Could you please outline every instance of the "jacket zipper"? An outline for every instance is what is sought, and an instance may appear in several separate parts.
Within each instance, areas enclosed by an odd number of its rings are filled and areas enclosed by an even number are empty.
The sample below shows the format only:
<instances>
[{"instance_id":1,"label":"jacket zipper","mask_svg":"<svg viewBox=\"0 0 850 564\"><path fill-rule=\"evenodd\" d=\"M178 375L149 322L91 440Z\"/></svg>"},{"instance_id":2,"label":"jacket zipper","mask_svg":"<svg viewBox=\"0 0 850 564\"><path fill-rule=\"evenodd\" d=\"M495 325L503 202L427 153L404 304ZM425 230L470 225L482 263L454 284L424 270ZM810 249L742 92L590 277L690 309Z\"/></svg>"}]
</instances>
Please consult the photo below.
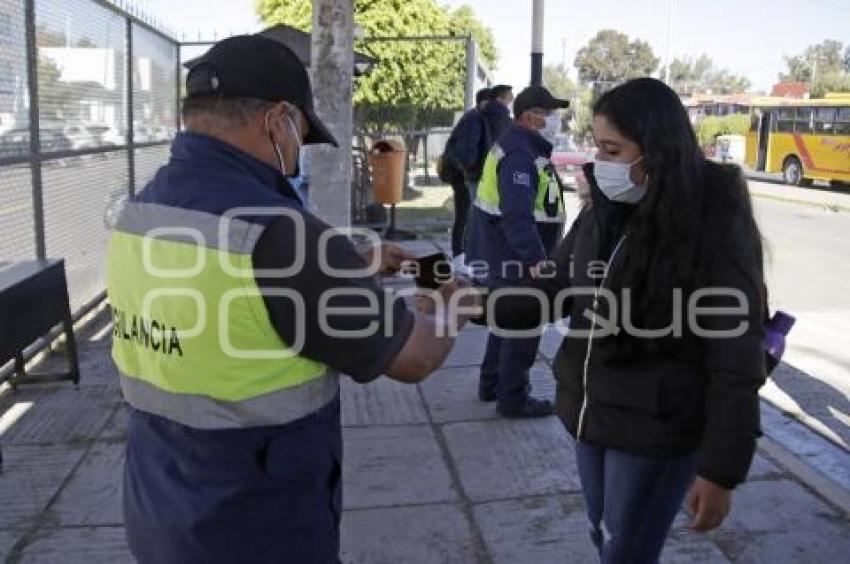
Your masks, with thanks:
<instances>
[{"instance_id":1,"label":"jacket zipper","mask_svg":"<svg viewBox=\"0 0 850 564\"><path fill-rule=\"evenodd\" d=\"M597 315L597 311L599 300L599 295L605 284L611 267L626 237L625 234L618 242L613 251L606 267L600 284L595 289L592 305L593 311L592 319L583 371L583 400L580 412L576 439L580 441L584 427L586 411L588 404L588 375L589 363L591 355Z\"/></svg>"}]
</instances>

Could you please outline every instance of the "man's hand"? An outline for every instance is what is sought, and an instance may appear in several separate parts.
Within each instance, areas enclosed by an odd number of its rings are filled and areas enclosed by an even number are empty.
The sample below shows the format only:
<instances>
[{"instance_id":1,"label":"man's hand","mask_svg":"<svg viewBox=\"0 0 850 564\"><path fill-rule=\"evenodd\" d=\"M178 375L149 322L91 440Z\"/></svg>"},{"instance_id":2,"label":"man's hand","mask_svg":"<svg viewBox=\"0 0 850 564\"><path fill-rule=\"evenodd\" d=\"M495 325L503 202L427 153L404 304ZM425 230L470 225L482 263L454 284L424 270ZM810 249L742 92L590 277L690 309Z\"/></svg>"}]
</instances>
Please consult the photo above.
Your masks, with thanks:
<instances>
[{"instance_id":1,"label":"man's hand","mask_svg":"<svg viewBox=\"0 0 850 564\"><path fill-rule=\"evenodd\" d=\"M687 500L687 506L695 518L689 527L696 532L706 532L718 527L729 513L731 505L731 491L700 477L697 477L689 492Z\"/></svg>"},{"instance_id":2,"label":"man's hand","mask_svg":"<svg viewBox=\"0 0 850 564\"><path fill-rule=\"evenodd\" d=\"M473 288L469 280L463 277L456 276L450 281L441 285L439 289L416 297L416 309L421 313L431 315L443 312L450 317L456 316L459 329L468 321L477 316L464 311L457 312L451 310L452 298L457 292L464 292L455 299L454 305L465 310L480 307L483 301L481 294Z\"/></svg>"},{"instance_id":3,"label":"man's hand","mask_svg":"<svg viewBox=\"0 0 850 564\"><path fill-rule=\"evenodd\" d=\"M373 247L368 249L362 253L364 260L371 265L375 259L376 251L379 255L379 260L378 275L387 276L395 274L400 270L404 262L415 260L415 257L405 249L397 245L389 244L383 244L379 247Z\"/></svg>"}]
</instances>

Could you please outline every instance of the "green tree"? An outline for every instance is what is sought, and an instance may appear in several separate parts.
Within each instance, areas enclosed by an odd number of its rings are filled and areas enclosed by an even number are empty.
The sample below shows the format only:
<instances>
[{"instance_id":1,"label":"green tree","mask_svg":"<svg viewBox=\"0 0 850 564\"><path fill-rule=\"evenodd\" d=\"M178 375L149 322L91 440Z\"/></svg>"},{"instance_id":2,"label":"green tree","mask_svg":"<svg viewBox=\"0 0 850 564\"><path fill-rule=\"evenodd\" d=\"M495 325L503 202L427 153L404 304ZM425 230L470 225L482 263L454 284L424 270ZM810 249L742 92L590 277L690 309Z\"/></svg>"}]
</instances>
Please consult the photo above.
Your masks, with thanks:
<instances>
[{"instance_id":1,"label":"green tree","mask_svg":"<svg viewBox=\"0 0 850 564\"><path fill-rule=\"evenodd\" d=\"M843 42L827 39L821 43L807 47L802 54L785 58L788 72L779 74L780 82L811 82L816 66L818 75L840 72L847 72L846 66L847 50L842 56Z\"/></svg>"},{"instance_id":2,"label":"green tree","mask_svg":"<svg viewBox=\"0 0 850 564\"><path fill-rule=\"evenodd\" d=\"M450 27L452 35L464 35L471 34L475 40L478 46L480 55L484 60L485 66L492 70L497 69L498 55L498 50L491 30L478 21L472 8L464 4L450 13Z\"/></svg>"},{"instance_id":3,"label":"green tree","mask_svg":"<svg viewBox=\"0 0 850 564\"><path fill-rule=\"evenodd\" d=\"M581 88L574 107L573 114L572 131L576 137L586 136L590 130L592 119L592 107L593 95L592 90L585 88Z\"/></svg>"},{"instance_id":4,"label":"green tree","mask_svg":"<svg viewBox=\"0 0 850 564\"><path fill-rule=\"evenodd\" d=\"M732 73L726 69L722 69L710 72L705 78L704 88L715 93L728 94L740 93L749 90L751 83L748 78L738 75Z\"/></svg>"},{"instance_id":5,"label":"green tree","mask_svg":"<svg viewBox=\"0 0 850 564\"><path fill-rule=\"evenodd\" d=\"M602 30L583 47L578 52L574 63L579 72L580 80L585 83L612 83L653 74L658 67L659 60L655 55L647 42L637 39L631 41L627 35L613 30Z\"/></svg>"},{"instance_id":6,"label":"green tree","mask_svg":"<svg viewBox=\"0 0 850 564\"><path fill-rule=\"evenodd\" d=\"M389 128L421 128L439 124L449 125L454 112L463 108L465 84L465 44L461 41L378 42L374 41L358 41L355 47L376 57L379 62L369 74L358 79L354 96L355 116L360 126L377 130ZM483 60L494 65L498 57L492 33L475 19L471 9L463 6L452 12L431 0L354 0L354 18L367 37L449 35L461 37L470 34L477 40ZM259 16L267 24L284 24L306 31L310 31L312 20L311 0L259 0L256 5Z\"/></svg>"},{"instance_id":7,"label":"green tree","mask_svg":"<svg viewBox=\"0 0 850 564\"><path fill-rule=\"evenodd\" d=\"M733 74L727 69L716 69L713 61L704 54L695 59L689 58L675 58L670 65L670 86L681 95L691 95L696 93L709 91L713 93L726 94L741 92L748 90L751 84L749 80L745 77Z\"/></svg>"},{"instance_id":8,"label":"green tree","mask_svg":"<svg viewBox=\"0 0 850 564\"><path fill-rule=\"evenodd\" d=\"M566 71L561 65L546 65L543 69L543 85L557 97L569 99L571 104L566 116L569 132L578 137L583 137L590 129L592 114L591 108L592 102L592 90L585 86L575 84L569 77Z\"/></svg>"},{"instance_id":9,"label":"green tree","mask_svg":"<svg viewBox=\"0 0 850 564\"><path fill-rule=\"evenodd\" d=\"M570 99L576 92L576 85L569 77L565 69L559 65L545 65L543 69L543 85L555 96L561 98Z\"/></svg>"},{"instance_id":10,"label":"green tree","mask_svg":"<svg viewBox=\"0 0 850 564\"><path fill-rule=\"evenodd\" d=\"M813 87L810 94L812 98L823 98L827 92L850 92L850 73L844 72L829 72L824 74L819 74Z\"/></svg>"},{"instance_id":11,"label":"green tree","mask_svg":"<svg viewBox=\"0 0 850 564\"><path fill-rule=\"evenodd\" d=\"M733 114L725 116L709 116L703 119L697 127L696 131L700 144L704 147L712 145L718 136L727 134L744 135L749 131L751 123L749 115L743 114Z\"/></svg>"},{"instance_id":12,"label":"green tree","mask_svg":"<svg viewBox=\"0 0 850 564\"><path fill-rule=\"evenodd\" d=\"M805 82L811 84L811 97L816 98L822 97L828 92L850 92L850 45L846 49L841 41L827 40L821 43L807 47L802 54L791 57L785 57L789 72L780 75L780 82Z\"/></svg>"},{"instance_id":13,"label":"green tree","mask_svg":"<svg viewBox=\"0 0 850 564\"><path fill-rule=\"evenodd\" d=\"M571 101L571 106L563 115L563 124L565 129L570 129L569 125L572 121L573 126L579 100L579 90L574 83L569 77L564 67L560 65L545 65L543 69L543 84L554 96Z\"/></svg>"},{"instance_id":14,"label":"green tree","mask_svg":"<svg viewBox=\"0 0 850 564\"><path fill-rule=\"evenodd\" d=\"M674 58L670 64L670 86L681 94L689 95L702 89L706 74L713 68L713 62L708 56L703 54L696 59L686 58ZM661 72L662 76L666 74L666 69L662 68Z\"/></svg>"}]
</instances>

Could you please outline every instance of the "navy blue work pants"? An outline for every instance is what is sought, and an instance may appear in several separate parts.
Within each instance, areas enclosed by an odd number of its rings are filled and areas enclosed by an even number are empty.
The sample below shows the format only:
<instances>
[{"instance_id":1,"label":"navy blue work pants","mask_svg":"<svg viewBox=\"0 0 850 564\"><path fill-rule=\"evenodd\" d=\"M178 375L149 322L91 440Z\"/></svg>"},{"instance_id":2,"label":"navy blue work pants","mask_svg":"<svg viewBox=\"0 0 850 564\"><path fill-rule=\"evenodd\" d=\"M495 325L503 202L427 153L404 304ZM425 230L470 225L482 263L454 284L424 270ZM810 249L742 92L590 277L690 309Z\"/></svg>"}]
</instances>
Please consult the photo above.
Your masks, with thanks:
<instances>
[{"instance_id":1,"label":"navy blue work pants","mask_svg":"<svg viewBox=\"0 0 850 564\"><path fill-rule=\"evenodd\" d=\"M524 338L508 337L499 337L491 332L488 338L485 354L480 373L482 387L495 391L497 395L499 408L508 410L520 406L528 397L530 389L529 378L529 372L535 360L540 340L540 336Z\"/></svg>"},{"instance_id":2,"label":"navy blue work pants","mask_svg":"<svg viewBox=\"0 0 850 564\"><path fill-rule=\"evenodd\" d=\"M268 564L286 562L332 564L339 562L339 529L342 496L341 473L342 448L339 399L310 415L287 425L247 429L207 430L192 429L152 414L130 409L124 480L124 510L126 534L131 552L141 564L234 563Z\"/></svg>"}]
</instances>

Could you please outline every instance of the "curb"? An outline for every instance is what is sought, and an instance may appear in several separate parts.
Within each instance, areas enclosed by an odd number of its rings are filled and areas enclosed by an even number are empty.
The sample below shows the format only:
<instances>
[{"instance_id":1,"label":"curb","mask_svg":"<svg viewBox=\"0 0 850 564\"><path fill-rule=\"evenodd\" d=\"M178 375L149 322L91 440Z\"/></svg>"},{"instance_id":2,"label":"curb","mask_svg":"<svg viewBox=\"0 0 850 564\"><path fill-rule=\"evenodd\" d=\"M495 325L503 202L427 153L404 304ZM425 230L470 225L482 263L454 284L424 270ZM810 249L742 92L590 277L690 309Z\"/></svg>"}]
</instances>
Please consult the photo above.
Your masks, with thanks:
<instances>
[{"instance_id":1,"label":"curb","mask_svg":"<svg viewBox=\"0 0 850 564\"><path fill-rule=\"evenodd\" d=\"M759 449L785 469L804 485L808 487L829 503L837 507L846 515L850 515L850 493L837 483L813 468L775 440L765 435L759 439Z\"/></svg>"},{"instance_id":2,"label":"curb","mask_svg":"<svg viewBox=\"0 0 850 564\"><path fill-rule=\"evenodd\" d=\"M824 211L829 211L837 213L842 212L850 212L850 205L839 204L835 203L823 203L783 196L750 191L751 197L766 199L818 208Z\"/></svg>"}]
</instances>

